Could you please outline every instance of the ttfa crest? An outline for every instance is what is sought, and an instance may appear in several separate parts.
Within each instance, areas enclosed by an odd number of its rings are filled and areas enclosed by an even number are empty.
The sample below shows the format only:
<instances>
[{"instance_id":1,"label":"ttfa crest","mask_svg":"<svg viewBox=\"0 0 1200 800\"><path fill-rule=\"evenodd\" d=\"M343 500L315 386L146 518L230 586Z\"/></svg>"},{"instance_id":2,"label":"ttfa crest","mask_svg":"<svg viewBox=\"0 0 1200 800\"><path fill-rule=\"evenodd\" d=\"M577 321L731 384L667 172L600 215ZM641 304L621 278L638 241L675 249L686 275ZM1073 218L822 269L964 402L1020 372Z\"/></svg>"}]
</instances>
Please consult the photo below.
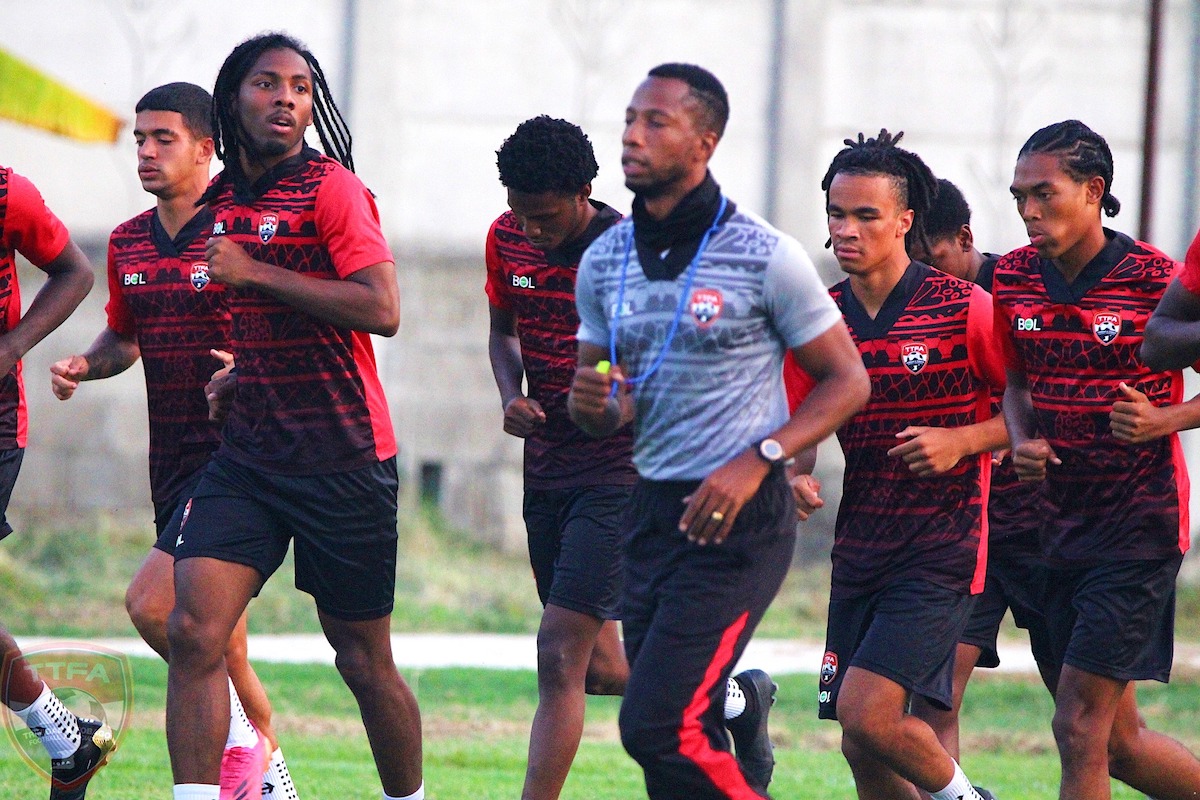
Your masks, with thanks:
<instances>
[{"instance_id":1,"label":"ttfa crest","mask_svg":"<svg viewBox=\"0 0 1200 800\"><path fill-rule=\"evenodd\" d=\"M191 271L190 280L191 284L196 291L202 291L210 283L210 279L207 262L194 262L191 267Z\"/></svg>"},{"instance_id":2,"label":"ttfa crest","mask_svg":"<svg viewBox=\"0 0 1200 800\"><path fill-rule=\"evenodd\" d=\"M693 316L701 327L707 327L714 323L720 315L723 309L723 296L717 289L703 289L693 291L690 301L690 310Z\"/></svg>"},{"instance_id":3,"label":"ttfa crest","mask_svg":"<svg viewBox=\"0 0 1200 800\"><path fill-rule=\"evenodd\" d=\"M25 648L22 657L70 711L80 717L99 720L112 728L115 749L127 731L133 710L133 684L128 658L122 653L87 643L55 642ZM49 781L50 777L49 757L37 735L11 713L4 714L5 728L11 743L29 766ZM14 660L11 655L5 657L1 672L3 689L6 697L12 680ZM60 791L69 791L78 787L55 784ZM79 784L90 777L89 773L79 778Z\"/></svg>"},{"instance_id":4,"label":"ttfa crest","mask_svg":"<svg viewBox=\"0 0 1200 800\"><path fill-rule=\"evenodd\" d=\"M277 215L272 213L265 213L260 216L258 231L259 237L263 244L267 244L273 238L277 231L279 221Z\"/></svg>"},{"instance_id":5,"label":"ttfa crest","mask_svg":"<svg viewBox=\"0 0 1200 800\"><path fill-rule=\"evenodd\" d=\"M928 348L924 343L914 342L909 342L901 344L901 360L905 368L913 375L919 374L923 370L927 364L929 359L929 352Z\"/></svg>"},{"instance_id":6,"label":"ttfa crest","mask_svg":"<svg viewBox=\"0 0 1200 800\"><path fill-rule=\"evenodd\" d=\"M822 684L830 684L835 678L838 671L838 659L836 654L832 651L827 651L823 658L820 670L820 678Z\"/></svg>"},{"instance_id":7,"label":"ttfa crest","mask_svg":"<svg viewBox=\"0 0 1200 800\"><path fill-rule=\"evenodd\" d=\"M1092 328L1095 338L1103 345L1109 345L1120 335L1121 319L1119 315L1111 312L1096 312L1093 317Z\"/></svg>"}]
</instances>

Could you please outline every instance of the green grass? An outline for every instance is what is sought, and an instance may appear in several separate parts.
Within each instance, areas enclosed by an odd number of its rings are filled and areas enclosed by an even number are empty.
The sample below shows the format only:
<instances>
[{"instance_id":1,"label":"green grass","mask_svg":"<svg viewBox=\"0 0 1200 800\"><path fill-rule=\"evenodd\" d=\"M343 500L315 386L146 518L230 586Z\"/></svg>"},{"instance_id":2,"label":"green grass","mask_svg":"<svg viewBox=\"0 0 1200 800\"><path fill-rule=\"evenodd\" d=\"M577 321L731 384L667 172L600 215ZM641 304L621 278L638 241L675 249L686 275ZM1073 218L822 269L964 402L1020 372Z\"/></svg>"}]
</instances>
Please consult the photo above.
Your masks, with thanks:
<instances>
[{"instance_id":1,"label":"green grass","mask_svg":"<svg viewBox=\"0 0 1200 800\"><path fill-rule=\"evenodd\" d=\"M509 800L519 795L524 773L528 728L536 703L536 682L532 672L455 669L406 672L406 677L419 697L424 721L426 782L431 800ZM331 666L262 664L259 671L275 705L277 727L302 798L306 800L377 800L378 784L354 702ZM1051 704L1044 690L1034 680L1016 680L983 673L970 688L963 718L964 765L972 779L1006 800L1039 800L1057 795L1058 763L1049 728ZM815 719L815 676L783 676L771 724L779 759L772 791L778 800L819 800L854 797L851 776L838 750L838 727ZM162 726L166 668L158 661L133 660L136 689L134 722L111 766L103 771L88 794L90 800L130 800L169 796L170 778ZM616 728L618 701L613 698L589 698L586 734L563 796L564 800L616 800L644 796L640 771L621 749ZM1141 688L1141 705L1150 726L1178 737L1195 751L1200 745L1194 710L1200 706L1200 676L1191 674L1167 687L1152 685ZM9 746L0 745L0 797L38 797L45 789ZM1141 796L1118 784L1112 797L1133 800Z\"/></svg>"}]
</instances>

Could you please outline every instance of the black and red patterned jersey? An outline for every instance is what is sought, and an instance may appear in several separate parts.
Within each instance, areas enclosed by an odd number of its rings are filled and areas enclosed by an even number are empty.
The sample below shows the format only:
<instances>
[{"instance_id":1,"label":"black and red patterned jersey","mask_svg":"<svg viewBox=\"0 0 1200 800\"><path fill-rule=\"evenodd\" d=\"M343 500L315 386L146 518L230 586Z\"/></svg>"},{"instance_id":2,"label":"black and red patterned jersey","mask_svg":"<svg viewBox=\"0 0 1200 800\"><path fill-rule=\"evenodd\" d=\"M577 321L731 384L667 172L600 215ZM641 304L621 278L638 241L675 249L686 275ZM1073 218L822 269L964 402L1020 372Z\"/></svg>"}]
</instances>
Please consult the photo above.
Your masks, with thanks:
<instances>
[{"instance_id":1,"label":"black and red patterned jersey","mask_svg":"<svg viewBox=\"0 0 1200 800\"><path fill-rule=\"evenodd\" d=\"M871 395L866 406L839 429L838 435L846 460L842 499L836 522L833 552L832 597L843 598L870 593L896 580L920 578L962 593L981 592L985 575L988 529L985 513L990 479L990 452L962 460L945 474L929 477L915 476L901 458L886 453L902 442L895 435L909 426L960 427L991 419L990 393L1004 385L1001 353L991 344L992 313L990 296L979 287L914 261L872 320L845 280L830 289L861 355L871 381ZM790 402L794 410L813 384L790 357L784 367Z\"/></svg>"},{"instance_id":2,"label":"black and red patterned jersey","mask_svg":"<svg viewBox=\"0 0 1200 800\"><path fill-rule=\"evenodd\" d=\"M1198 231L1187 251L1183 267L1178 273L1181 284L1193 294L1200 295L1200 231Z\"/></svg>"},{"instance_id":3,"label":"black and red patterned jersey","mask_svg":"<svg viewBox=\"0 0 1200 800\"><path fill-rule=\"evenodd\" d=\"M19 252L38 268L44 267L61 255L69 240L69 235L64 225L46 206L41 195L31 182L6 167L0 167L0 334L10 331L21 319L22 307L14 255ZM27 416L23 383L22 364L20 360L0 378L0 451L25 447L27 438Z\"/></svg>"},{"instance_id":4,"label":"black and red patterned jersey","mask_svg":"<svg viewBox=\"0 0 1200 800\"><path fill-rule=\"evenodd\" d=\"M153 208L116 227L109 240L107 326L118 334L137 337L147 389L150 445L149 457L151 494L157 513L167 513L196 471L206 464L220 442L219 428L209 420L204 387L219 364L210 353L211 349L230 350L230 319L223 286L209 281L204 247L213 225L213 212L202 209L171 239Z\"/></svg>"},{"instance_id":5,"label":"black and red patterned jersey","mask_svg":"<svg viewBox=\"0 0 1200 800\"><path fill-rule=\"evenodd\" d=\"M1177 434L1139 445L1121 443L1112 435L1109 416L1122 382L1145 393L1155 406L1182 402L1183 384L1180 372L1151 372L1138 357L1145 325L1177 269L1177 263L1153 247L1106 229L1107 244L1070 285L1054 264L1041 258L1033 247L1023 247L1003 257L997 267L994 282L996 336L1003 347L1008 367L1027 376L1039 437L1045 438L1062 461L1062 466L1049 465L1045 491L1056 512L1042 528L1042 547L1051 565L1164 557L1186 551L1188 544L1188 478Z\"/></svg>"},{"instance_id":6,"label":"black and red patterned jersey","mask_svg":"<svg viewBox=\"0 0 1200 800\"><path fill-rule=\"evenodd\" d=\"M277 474L322 474L359 469L396 455L396 442L369 335L329 324L265 293L251 289L231 289L227 291L232 320L231 340L238 368L237 392L224 427L221 454L258 469ZM321 280L344 280L360 269L394 261L380 227L378 213L370 192L352 172L310 148L276 165L248 188L225 180L210 204L215 216L212 234L227 236L244 248L251 258Z\"/></svg>"},{"instance_id":7,"label":"black and red patterned jersey","mask_svg":"<svg viewBox=\"0 0 1200 800\"><path fill-rule=\"evenodd\" d=\"M546 414L546 423L525 439L524 466L525 488L541 490L633 483L638 475L632 465L632 434L628 427L610 437L595 439L581 431L568 417L567 398L576 367L579 319L575 301L575 281L580 257L587 246L621 217L610 207L596 203L598 212L582 236L555 251L543 252L530 244L514 214L506 212L491 225L486 242L487 279L485 289L491 305L514 313L529 396L538 402Z\"/></svg>"}]
</instances>

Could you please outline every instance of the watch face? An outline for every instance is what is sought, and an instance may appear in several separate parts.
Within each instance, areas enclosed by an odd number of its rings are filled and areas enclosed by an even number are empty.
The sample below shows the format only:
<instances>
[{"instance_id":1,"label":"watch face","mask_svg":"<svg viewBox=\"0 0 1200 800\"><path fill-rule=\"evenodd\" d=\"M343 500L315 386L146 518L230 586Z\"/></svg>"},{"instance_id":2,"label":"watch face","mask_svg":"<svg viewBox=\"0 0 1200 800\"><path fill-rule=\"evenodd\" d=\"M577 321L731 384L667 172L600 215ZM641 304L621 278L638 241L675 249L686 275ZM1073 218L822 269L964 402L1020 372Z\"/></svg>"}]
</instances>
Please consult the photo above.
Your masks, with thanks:
<instances>
[{"instance_id":1,"label":"watch face","mask_svg":"<svg viewBox=\"0 0 1200 800\"><path fill-rule=\"evenodd\" d=\"M784 453L782 446L777 440L767 438L761 442L759 447L760 453L765 460L773 463L782 460Z\"/></svg>"}]
</instances>

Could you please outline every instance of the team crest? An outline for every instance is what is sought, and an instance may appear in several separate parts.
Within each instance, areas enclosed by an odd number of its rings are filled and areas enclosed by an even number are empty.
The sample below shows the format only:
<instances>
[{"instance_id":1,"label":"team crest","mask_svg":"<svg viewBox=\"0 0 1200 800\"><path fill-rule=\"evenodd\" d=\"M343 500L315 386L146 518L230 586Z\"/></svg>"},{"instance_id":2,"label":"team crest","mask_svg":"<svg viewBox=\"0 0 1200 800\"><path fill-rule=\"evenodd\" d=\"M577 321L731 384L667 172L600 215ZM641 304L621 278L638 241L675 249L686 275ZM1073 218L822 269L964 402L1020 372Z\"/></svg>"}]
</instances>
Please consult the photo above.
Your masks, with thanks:
<instances>
[{"instance_id":1,"label":"team crest","mask_svg":"<svg viewBox=\"0 0 1200 800\"><path fill-rule=\"evenodd\" d=\"M132 676L128 659L124 654L91 644L58 642L35 646L24 650L24 658L27 663L71 712L85 719L97 720L104 724L96 735L95 742L107 751L115 748L127 730L133 712L133 691ZM45 750L39 738L45 731L14 723L15 715L4 714L5 727L10 741L27 764L46 779L50 778ZM17 654L6 655L3 665L3 689L6 697L12 677L12 657ZM92 773L78 776L72 784L55 784L64 793L79 790Z\"/></svg>"},{"instance_id":2,"label":"team crest","mask_svg":"<svg viewBox=\"0 0 1200 800\"><path fill-rule=\"evenodd\" d=\"M190 280L191 284L196 291L202 291L210 282L210 277L208 271L208 263L203 262L194 262L191 267L191 271Z\"/></svg>"},{"instance_id":3,"label":"team crest","mask_svg":"<svg viewBox=\"0 0 1200 800\"><path fill-rule=\"evenodd\" d=\"M265 213L261 215L258 230L259 237L263 244L267 244L273 237L276 233L278 228L278 216L275 214L267 214Z\"/></svg>"},{"instance_id":4,"label":"team crest","mask_svg":"<svg viewBox=\"0 0 1200 800\"><path fill-rule=\"evenodd\" d=\"M830 684L835 678L838 671L838 659L836 654L832 651L827 651L823 658L820 671L820 679L822 684Z\"/></svg>"},{"instance_id":5,"label":"team crest","mask_svg":"<svg viewBox=\"0 0 1200 800\"><path fill-rule=\"evenodd\" d=\"M924 369L928 362L929 356L929 352L928 348L924 343L914 342L908 342L901 345L901 359L904 366L908 371L914 375L918 374Z\"/></svg>"},{"instance_id":6,"label":"team crest","mask_svg":"<svg viewBox=\"0 0 1200 800\"><path fill-rule=\"evenodd\" d=\"M1107 312L1097 312L1093 318L1092 328L1095 338L1103 345L1109 345L1120 335L1121 319L1118 314Z\"/></svg>"},{"instance_id":7,"label":"team crest","mask_svg":"<svg viewBox=\"0 0 1200 800\"><path fill-rule=\"evenodd\" d=\"M701 327L707 327L714 323L723 310L723 298L720 292L714 289L697 289L692 294L690 304L691 313Z\"/></svg>"}]
</instances>

